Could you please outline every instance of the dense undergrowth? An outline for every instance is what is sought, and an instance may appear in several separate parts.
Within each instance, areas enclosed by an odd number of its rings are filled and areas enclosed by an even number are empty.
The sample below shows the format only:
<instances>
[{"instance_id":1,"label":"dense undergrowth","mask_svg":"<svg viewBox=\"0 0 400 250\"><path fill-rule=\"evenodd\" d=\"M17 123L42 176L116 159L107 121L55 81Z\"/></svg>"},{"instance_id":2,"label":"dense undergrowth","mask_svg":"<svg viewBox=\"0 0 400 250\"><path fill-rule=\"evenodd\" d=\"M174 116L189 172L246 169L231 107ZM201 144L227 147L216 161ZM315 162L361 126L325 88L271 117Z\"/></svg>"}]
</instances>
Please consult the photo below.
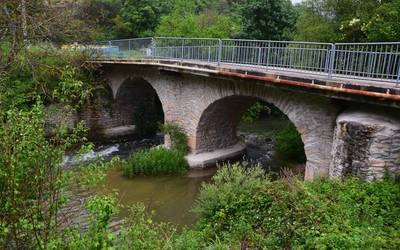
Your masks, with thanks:
<instances>
[{"instance_id":1,"label":"dense undergrowth","mask_svg":"<svg viewBox=\"0 0 400 250\"><path fill-rule=\"evenodd\" d=\"M39 95L44 104L57 103L69 104L75 108L83 104L92 94L94 80L93 73L94 66L86 63L88 56L83 52L71 50L62 50L50 44L42 43L37 43L21 49L13 58L13 62L6 69L1 72L0 80L1 100L1 110L7 110L14 107L20 109L31 108ZM7 43L2 43L3 49L3 53L7 56Z\"/></svg>"}]
</instances>

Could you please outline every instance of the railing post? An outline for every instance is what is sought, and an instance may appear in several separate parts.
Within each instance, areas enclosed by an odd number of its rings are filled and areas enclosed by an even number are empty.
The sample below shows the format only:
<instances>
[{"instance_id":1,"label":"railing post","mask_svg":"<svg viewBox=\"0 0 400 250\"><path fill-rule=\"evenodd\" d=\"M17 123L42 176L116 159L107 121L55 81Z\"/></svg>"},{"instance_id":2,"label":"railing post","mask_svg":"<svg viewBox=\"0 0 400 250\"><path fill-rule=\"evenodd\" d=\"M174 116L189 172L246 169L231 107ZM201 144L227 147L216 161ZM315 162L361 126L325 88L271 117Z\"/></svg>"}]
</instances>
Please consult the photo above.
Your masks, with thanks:
<instances>
[{"instance_id":1,"label":"railing post","mask_svg":"<svg viewBox=\"0 0 400 250\"><path fill-rule=\"evenodd\" d=\"M266 64L266 71L268 71L269 62L270 54L270 50L271 52L270 48L271 46L271 42L268 42L267 49Z\"/></svg>"},{"instance_id":2,"label":"railing post","mask_svg":"<svg viewBox=\"0 0 400 250\"><path fill-rule=\"evenodd\" d=\"M112 47L111 49L112 45L112 41L108 41L109 47L107 51L109 52L107 52L109 59L111 59L112 55Z\"/></svg>"},{"instance_id":3,"label":"railing post","mask_svg":"<svg viewBox=\"0 0 400 250\"><path fill-rule=\"evenodd\" d=\"M400 84L400 57L399 59L398 73L397 76L397 84Z\"/></svg>"},{"instance_id":4,"label":"railing post","mask_svg":"<svg viewBox=\"0 0 400 250\"><path fill-rule=\"evenodd\" d=\"M332 44L332 47L330 57L330 61L328 77L330 79L332 79L332 77L334 70L335 61L336 53L336 45L334 44Z\"/></svg>"},{"instance_id":5,"label":"railing post","mask_svg":"<svg viewBox=\"0 0 400 250\"><path fill-rule=\"evenodd\" d=\"M181 62L183 62L184 56L184 41L182 38L181 47Z\"/></svg>"},{"instance_id":6,"label":"railing post","mask_svg":"<svg viewBox=\"0 0 400 250\"><path fill-rule=\"evenodd\" d=\"M218 58L218 65L219 67L221 63L222 53L222 41L221 39L217 40L219 41Z\"/></svg>"},{"instance_id":7,"label":"railing post","mask_svg":"<svg viewBox=\"0 0 400 250\"><path fill-rule=\"evenodd\" d=\"M208 46L208 62L210 62L211 58L211 46Z\"/></svg>"},{"instance_id":8,"label":"railing post","mask_svg":"<svg viewBox=\"0 0 400 250\"><path fill-rule=\"evenodd\" d=\"M156 48L155 39L153 36L151 39L151 55L154 60L156 56Z\"/></svg>"},{"instance_id":9,"label":"railing post","mask_svg":"<svg viewBox=\"0 0 400 250\"><path fill-rule=\"evenodd\" d=\"M262 64L261 63L261 60L262 48L260 47L257 49L259 50L258 53L258 65Z\"/></svg>"}]
</instances>

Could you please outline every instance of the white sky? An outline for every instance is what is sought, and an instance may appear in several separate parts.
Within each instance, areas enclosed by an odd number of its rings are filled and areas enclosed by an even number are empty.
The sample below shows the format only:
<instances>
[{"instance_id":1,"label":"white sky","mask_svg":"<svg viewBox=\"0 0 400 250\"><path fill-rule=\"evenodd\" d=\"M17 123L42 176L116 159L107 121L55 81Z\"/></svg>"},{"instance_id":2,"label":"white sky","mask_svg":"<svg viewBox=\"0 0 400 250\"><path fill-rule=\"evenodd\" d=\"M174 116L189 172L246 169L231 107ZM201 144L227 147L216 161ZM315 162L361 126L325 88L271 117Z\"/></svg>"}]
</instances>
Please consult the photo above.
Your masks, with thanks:
<instances>
[{"instance_id":1,"label":"white sky","mask_svg":"<svg viewBox=\"0 0 400 250\"><path fill-rule=\"evenodd\" d=\"M294 3L299 3L303 0L291 0L293 4Z\"/></svg>"}]
</instances>

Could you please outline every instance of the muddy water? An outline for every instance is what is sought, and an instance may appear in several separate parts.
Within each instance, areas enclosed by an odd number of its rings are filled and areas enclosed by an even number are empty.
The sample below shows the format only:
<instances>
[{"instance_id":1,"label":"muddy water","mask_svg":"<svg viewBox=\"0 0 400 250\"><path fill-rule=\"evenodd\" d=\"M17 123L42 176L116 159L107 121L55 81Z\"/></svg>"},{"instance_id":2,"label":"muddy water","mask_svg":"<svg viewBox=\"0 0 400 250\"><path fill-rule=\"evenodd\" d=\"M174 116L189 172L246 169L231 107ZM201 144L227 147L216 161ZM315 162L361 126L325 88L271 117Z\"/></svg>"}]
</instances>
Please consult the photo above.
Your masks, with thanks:
<instances>
[{"instance_id":1,"label":"muddy water","mask_svg":"<svg viewBox=\"0 0 400 250\"><path fill-rule=\"evenodd\" d=\"M178 225L192 225L196 220L196 215L191 211L202 183L210 180L216 169L189 171L186 175L180 176L158 176L154 177L146 176L139 176L132 178L127 178L122 175L122 172L116 169L113 169L108 172L105 186L109 191L114 190L118 191L118 196L120 203L126 207L122 209L119 215L122 218L127 216L129 212L128 206L137 203L143 203L149 211L155 211L155 221L171 222Z\"/></svg>"}]
</instances>

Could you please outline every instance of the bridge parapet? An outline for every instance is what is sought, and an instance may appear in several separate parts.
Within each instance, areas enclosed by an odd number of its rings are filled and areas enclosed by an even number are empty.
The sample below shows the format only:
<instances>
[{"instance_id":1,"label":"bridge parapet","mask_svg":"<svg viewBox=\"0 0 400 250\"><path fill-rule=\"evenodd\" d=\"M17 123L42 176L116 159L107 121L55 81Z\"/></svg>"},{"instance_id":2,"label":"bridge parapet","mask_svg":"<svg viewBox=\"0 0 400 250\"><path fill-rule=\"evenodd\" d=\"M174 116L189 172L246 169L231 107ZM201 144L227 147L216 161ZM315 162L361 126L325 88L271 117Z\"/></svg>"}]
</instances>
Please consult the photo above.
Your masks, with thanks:
<instances>
[{"instance_id":1,"label":"bridge parapet","mask_svg":"<svg viewBox=\"0 0 400 250\"><path fill-rule=\"evenodd\" d=\"M106 60L122 60L131 61L145 59L190 61L200 62L218 66L225 65L240 67L244 66L265 71L277 71L309 74L329 79L362 80L374 81L377 86L384 82L391 83L398 88L400 84L400 42L386 43L341 43L337 44L323 43L278 41L231 39L170 38L164 37L154 37L152 38L140 38L120 40L115 40L97 43L102 46L95 49L100 53L97 59Z\"/></svg>"}]
</instances>

